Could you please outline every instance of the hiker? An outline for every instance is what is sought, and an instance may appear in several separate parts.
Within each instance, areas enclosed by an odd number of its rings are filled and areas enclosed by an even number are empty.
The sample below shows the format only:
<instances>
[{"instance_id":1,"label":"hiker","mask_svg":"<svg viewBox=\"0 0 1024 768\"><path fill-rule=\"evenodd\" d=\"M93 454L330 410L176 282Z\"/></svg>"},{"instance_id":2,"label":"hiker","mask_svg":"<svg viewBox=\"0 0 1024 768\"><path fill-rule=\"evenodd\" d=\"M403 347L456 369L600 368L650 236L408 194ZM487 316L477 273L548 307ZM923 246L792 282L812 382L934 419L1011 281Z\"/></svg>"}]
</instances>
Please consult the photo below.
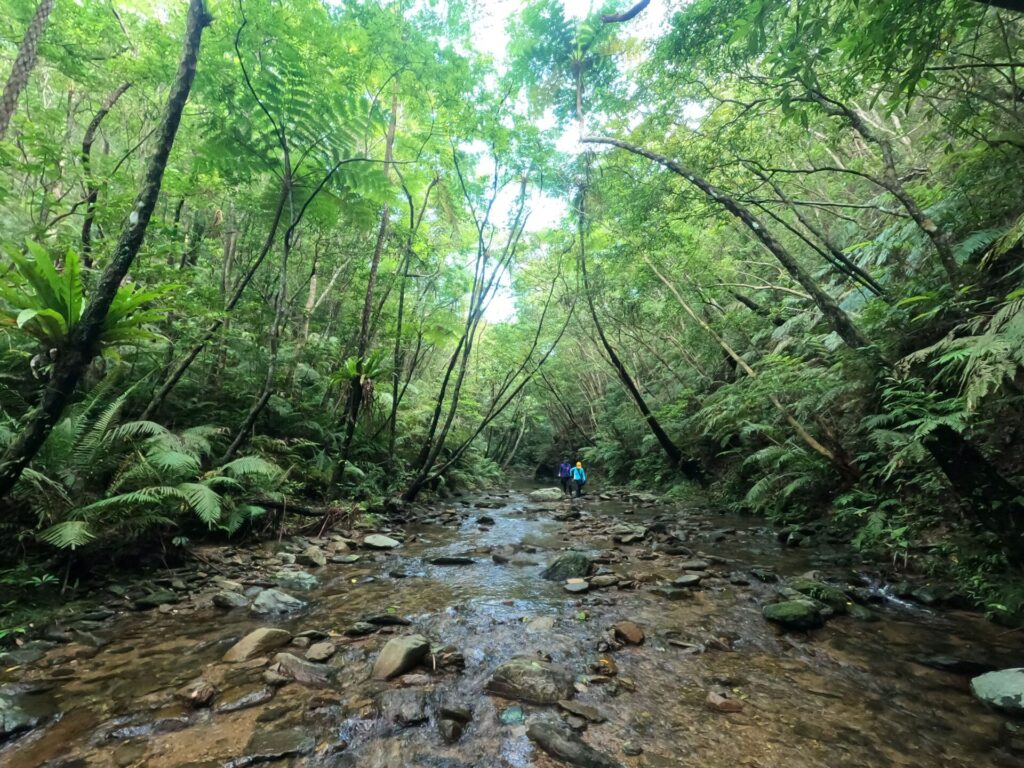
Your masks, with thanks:
<instances>
[{"instance_id":1,"label":"hiker","mask_svg":"<svg viewBox=\"0 0 1024 768\"><path fill-rule=\"evenodd\" d=\"M563 460L558 469L558 476L563 494L571 496L571 472L572 468L568 461Z\"/></svg>"},{"instance_id":2,"label":"hiker","mask_svg":"<svg viewBox=\"0 0 1024 768\"><path fill-rule=\"evenodd\" d=\"M582 495L582 491L587 479L586 474L581 462L577 462L574 468L572 468L571 476L576 493L576 498L580 498Z\"/></svg>"}]
</instances>

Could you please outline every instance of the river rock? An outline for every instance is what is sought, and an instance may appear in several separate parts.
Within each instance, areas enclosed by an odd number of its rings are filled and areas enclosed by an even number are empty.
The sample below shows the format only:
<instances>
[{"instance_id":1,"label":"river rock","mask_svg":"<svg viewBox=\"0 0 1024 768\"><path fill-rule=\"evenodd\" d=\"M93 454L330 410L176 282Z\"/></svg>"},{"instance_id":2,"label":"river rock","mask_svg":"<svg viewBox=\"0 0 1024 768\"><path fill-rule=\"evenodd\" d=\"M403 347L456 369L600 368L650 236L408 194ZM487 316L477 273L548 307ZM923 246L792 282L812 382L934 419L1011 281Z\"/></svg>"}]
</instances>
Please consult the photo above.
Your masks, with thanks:
<instances>
[{"instance_id":1,"label":"river rock","mask_svg":"<svg viewBox=\"0 0 1024 768\"><path fill-rule=\"evenodd\" d=\"M499 665L485 687L486 692L508 698L539 704L554 704L563 699L570 699L575 691L573 674L565 668L536 658L526 657L516 657Z\"/></svg>"},{"instance_id":2,"label":"river rock","mask_svg":"<svg viewBox=\"0 0 1024 768\"><path fill-rule=\"evenodd\" d=\"M367 536L363 540L363 546L373 549L392 549L400 546L400 542L388 536L381 534L372 534Z\"/></svg>"},{"instance_id":3,"label":"river rock","mask_svg":"<svg viewBox=\"0 0 1024 768\"><path fill-rule=\"evenodd\" d=\"M737 699L729 698L711 690L708 695L705 701L706 707L714 711L725 713L737 713L743 710L743 702Z\"/></svg>"},{"instance_id":4,"label":"river rock","mask_svg":"<svg viewBox=\"0 0 1024 768\"><path fill-rule=\"evenodd\" d=\"M556 759L573 766L581 768L622 768L621 763L591 747L564 725L554 723L534 722L527 729L527 736L545 752Z\"/></svg>"},{"instance_id":5,"label":"river rock","mask_svg":"<svg viewBox=\"0 0 1024 768\"><path fill-rule=\"evenodd\" d=\"M615 623L612 627L612 631L617 639L628 644L635 645L639 645L643 643L645 639L645 634L641 627L631 621L622 621Z\"/></svg>"},{"instance_id":6,"label":"river rock","mask_svg":"<svg viewBox=\"0 0 1024 768\"><path fill-rule=\"evenodd\" d=\"M571 714L581 717L588 721L595 723L604 723L608 718L596 707L584 704L576 701L563 699L558 702L558 706L563 710Z\"/></svg>"},{"instance_id":7,"label":"river rock","mask_svg":"<svg viewBox=\"0 0 1024 768\"><path fill-rule=\"evenodd\" d=\"M214 606L227 610L248 607L249 601L244 595L233 591L223 590L214 594L212 598L212 602Z\"/></svg>"},{"instance_id":8,"label":"river rock","mask_svg":"<svg viewBox=\"0 0 1024 768\"><path fill-rule=\"evenodd\" d=\"M544 502L558 501L562 499L564 495L561 489L556 487L538 489L528 493L529 501Z\"/></svg>"},{"instance_id":9,"label":"river rock","mask_svg":"<svg viewBox=\"0 0 1024 768\"><path fill-rule=\"evenodd\" d=\"M676 587L695 587L699 585L702 579L702 574L684 574L674 579L672 585Z\"/></svg>"},{"instance_id":10,"label":"river rock","mask_svg":"<svg viewBox=\"0 0 1024 768\"><path fill-rule=\"evenodd\" d=\"M974 696L983 702L1002 711L1015 715L1024 715L1024 667L1019 667L990 672L973 678L971 682L971 690Z\"/></svg>"},{"instance_id":11,"label":"river rock","mask_svg":"<svg viewBox=\"0 0 1024 768\"><path fill-rule=\"evenodd\" d=\"M259 656L288 644L293 636L287 631L279 628L263 627L251 632L234 644L223 656L223 660L229 662L241 662Z\"/></svg>"},{"instance_id":12,"label":"river rock","mask_svg":"<svg viewBox=\"0 0 1024 768\"><path fill-rule=\"evenodd\" d=\"M683 570L689 570L700 571L705 570L710 567L710 563L708 561L700 559L690 559L679 562L675 566Z\"/></svg>"},{"instance_id":13,"label":"river rock","mask_svg":"<svg viewBox=\"0 0 1024 768\"><path fill-rule=\"evenodd\" d=\"M249 765L255 763L267 762L307 754L313 751L316 742L314 736L305 728L301 727L282 731L259 729L254 733L244 751L245 758L238 765Z\"/></svg>"},{"instance_id":14,"label":"river rock","mask_svg":"<svg viewBox=\"0 0 1024 768\"><path fill-rule=\"evenodd\" d=\"M344 630L344 634L349 637L363 637L374 633L378 631L379 627L373 624L363 621L359 621Z\"/></svg>"},{"instance_id":15,"label":"river rock","mask_svg":"<svg viewBox=\"0 0 1024 768\"><path fill-rule=\"evenodd\" d=\"M33 713L19 705L16 698L5 695L4 691L0 688L0 745L23 732L28 731L42 724L46 717Z\"/></svg>"},{"instance_id":16,"label":"river rock","mask_svg":"<svg viewBox=\"0 0 1024 768\"><path fill-rule=\"evenodd\" d=\"M845 614L851 601L848 595L840 589L820 581L804 577L799 577L789 580L788 586L800 593L827 605L838 614Z\"/></svg>"},{"instance_id":17,"label":"river rock","mask_svg":"<svg viewBox=\"0 0 1024 768\"><path fill-rule=\"evenodd\" d=\"M306 607L306 602L276 589L265 589L258 594L250 607L250 612L257 615L278 614L286 614L300 611Z\"/></svg>"},{"instance_id":18,"label":"river rock","mask_svg":"<svg viewBox=\"0 0 1024 768\"><path fill-rule=\"evenodd\" d=\"M308 591L314 589L319 583L317 577L305 571L282 570L277 572L272 576L272 580L278 585L284 588L302 591Z\"/></svg>"},{"instance_id":19,"label":"river rock","mask_svg":"<svg viewBox=\"0 0 1024 768\"><path fill-rule=\"evenodd\" d=\"M145 610L178 603L181 599L175 592L168 590L158 590L135 600L133 604L135 610Z\"/></svg>"},{"instance_id":20,"label":"river rock","mask_svg":"<svg viewBox=\"0 0 1024 768\"><path fill-rule=\"evenodd\" d=\"M372 677L377 680L389 680L414 668L426 657L430 650L429 641L421 635L416 634L393 638L386 643L375 662L372 673Z\"/></svg>"},{"instance_id":21,"label":"river rock","mask_svg":"<svg viewBox=\"0 0 1024 768\"><path fill-rule=\"evenodd\" d=\"M585 579L579 578L573 578L567 580L563 586L566 591L572 593L582 593L588 591L590 587L589 583Z\"/></svg>"},{"instance_id":22,"label":"river rock","mask_svg":"<svg viewBox=\"0 0 1024 768\"><path fill-rule=\"evenodd\" d=\"M825 616L819 604L812 600L798 598L764 606L762 613L765 619L781 625L789 629L811 629L823 626L825 622Z\"/></svg>"},{"instance_id":23,"label":"river rock","mask_svg":"<svg viewBox=\"0 0 1024 768\"><path fill-rule=\"evenodd\" d=\"M617 585L620 581L620 577L613 574L602 574L590 578L589 582L592 588L605 588Z\"/></svg>"},{"instance_id":24,"label":"river rock","mask_svg":"<svg viewBox=\"0 0 1024 768\"><path fill-rule=\"evenodd\" d=\"M564 553L554 560L542 574L543 579L554 581L566 581L571 578L585 578L589 573L592 566L592 559L584 553L572 551Z\"/></svg>"},{"instance_id":25,"label":"river rock","mask_svg":"<svg viewBox=\"0 0 1024 768\"><path fill-rule=\"evenodd\" d=\"M311 645L306 652L305 657L308 661L317 662L325 662L333 656L336 652L336 647L332 642L322 641Z\"/></svg>"},{"instance_id":26,"label":"river rock","mask_svg":"<svg viewBox=\"0 0 1024 768\"><path fill-rule=\"evenodd\" d=\"M214 711L218 713L224 713L237 711L265 703L273 698L274 688L265 685L255 684L248 684L224 692L217 701Z\"/></svg>"},{"instance_id":27,"label":"river rock","mask_svg":"<svg viewBox=\"0 0 1024 768\"><path fill-rule=\"evenodd\" d=\"M475 563L474 558L463 556L440 556L431 559L429 562L434 565L443 566L458 566L471 565Z\"/></svg>"},{"instance_id":28,"label":"river rock","mask_svg":"<svg viewBox=\"0 0 1024 768\"><path fill-rule=\"evenodd\" d=\"M318 547L314 545L310 545L300 554L296 557L296 562L300 564L312 567L321 567L325 566L327 562L327 558L324 552Z\"/></svg>"},{"instance_id":29,"label":"river rock","mask_svg":"<svg viewBox=\"0 0 1024 768\"><path fill-rule=\"evenodd\" d=\"M289 653L281 652L274 657L274 671L289 677L299 683L311 687L326 687L330 681L331 669L326 666L301 659Z\"/></svg>"},{"instance_id":30,"label":"river rock","mask_svg":"<svg viewBox=\"0 0 1024 768\"><path fill-rule=\"evenodd\" d=\"M179 689L175 693L176 697L192 707L204 707L209 705L218 693L218 689L209 681L201 677L192 681Z\"/></svg>"},{"instance_id":31,"label":"river rock","mask_svg":"<svg viewBox=\"0 0 1024 768\"><path fill-rule=\"evenodd\" d=\"M423 689L409 688L385 691L381 696L380 705L384 718L392 721L402 727L413 727L426 722L429 718L427 710L427 694Z\"/></svg>"}]
</instances>

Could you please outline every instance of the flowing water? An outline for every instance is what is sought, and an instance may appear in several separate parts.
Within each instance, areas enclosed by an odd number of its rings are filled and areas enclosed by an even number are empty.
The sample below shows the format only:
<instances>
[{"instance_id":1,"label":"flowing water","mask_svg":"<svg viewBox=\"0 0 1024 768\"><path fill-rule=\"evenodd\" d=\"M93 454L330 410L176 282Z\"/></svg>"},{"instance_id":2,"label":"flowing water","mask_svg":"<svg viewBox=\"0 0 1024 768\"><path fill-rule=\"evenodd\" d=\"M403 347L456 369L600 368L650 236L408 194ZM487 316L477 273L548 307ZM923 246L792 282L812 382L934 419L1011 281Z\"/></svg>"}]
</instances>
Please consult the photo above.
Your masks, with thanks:
<instances>
[{"instance_id":1,"label":"flowing water","mask_svg":"<svg viewBox=\"0 0 1024 768\"><path fill-rule=\"evenodd\" d=\"M607 719L582 733L583 740L626 766L877 768L881 766L1019 766L1021 758L1000 742L1005 720L970 697L967 677L919 665L912 656L945 655L1007 667L1024 663L1020 637L968 613L930 611L890 602L873 608L881 620L869 623L841 615L813 633L780 634L759 612L778 587L749 576L752 566L768 566L784 577L815 567L820 551L784 548L755 521L593 499L572 505L583 517L565 520L569 504L530 505L520 493L508 493L494 509L461 508L455 525L425 524L407 528L403 547L314 570L321 584L302 596L312 607L301 615L275 621L211 607L201 600L172 612L132 613L109 621L103 647L58 646L38 663L1 672L0 684L19 685L21 706L56 713L47 723L0 748L0 767L111 767L242 766L260 759L273 766L549 767L559 764L531 745L523 720L559 718L558 708L515 703L482 693L496 665L512 656L542 654L578 674L576 701L597 706ZM311 688L292 683L276 690L261 683L267 659L231 665L219 661L232 642L258 626L328 632L340 648L328 664L336 673L329 687ZM668 519L689 548L714 560L708 576L690 599L669 600L648 590L679 575L680 558L653 547L653 535L627 545L614 545L608 530L618 521L639 522ZM369 679L374 658L388 638L412 631L462 652L466 668L426 670L388 684ZM581 549L636 586L574 595L539 574L565 548ZM437 713L444 705L469 707L473 718L459 742L446 745L437 729ZM222 692L211 708L192 709L174 697L174 691L202 674ZM604 631L620 619L636 622L647 634L644 644L598 652ZM354 640L340 634L355 622L374 613L404 617L412 624ZM706 706L709 690L743 701L742 711L728 714ZM619 675L597 683L586 678L598 657L612 658ZM453 554L473 557L472 565L439 566L428 561ZM255 704L226 712L223 701ZM623 754L626 743L643 749L640 755ZM491 560L493 551L506 552L508 563ZM495 519L490 526L476 523L482 513Z\"/></svg>"}]
</instances>

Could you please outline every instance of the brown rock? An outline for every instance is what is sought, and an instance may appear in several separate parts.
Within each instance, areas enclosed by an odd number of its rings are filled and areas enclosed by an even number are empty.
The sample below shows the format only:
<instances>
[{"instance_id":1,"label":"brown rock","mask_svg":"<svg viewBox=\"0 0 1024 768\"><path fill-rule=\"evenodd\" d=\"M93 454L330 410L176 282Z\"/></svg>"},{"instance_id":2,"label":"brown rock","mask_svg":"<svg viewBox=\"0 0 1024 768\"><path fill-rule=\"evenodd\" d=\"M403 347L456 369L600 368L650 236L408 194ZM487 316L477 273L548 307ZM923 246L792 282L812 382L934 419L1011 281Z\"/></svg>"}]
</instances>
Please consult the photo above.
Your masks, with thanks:
<instances>
[{"instance_id":1,"label":"brown rock","mask_svg":"<svg viewBox=\"0 0 1024 768\"><path fill-rule=\"evenodd\" d=\"M620 621L613 625L612 629L616 638L628 644L635 645L639 645L643 643L645 639L645 633L638 625L631 621Z\"/></svg>"},{"instance_id":2,"label":"brown rock","mask_svg":"<svg viewBox=\"0 0 1024 768\"><path fill-rule=\"evenodd\" d=\"M281 647L289 643L292 637L290 633L283 629L266 627L262 627L251 632L240 640L223 655L223 661L236 662L245 661L264 654L268 651Z\"/></svg>"},{"instance_id":3,"label":"brown rock","mask_svg":"<svg viewBox=\"0 0 1024 768\"><path fill-rule=\"evenodd\" d=\"M705 704L708 708L714 711L726 713L737 713L743 710L743 702L737 699L728 698L713 691L708 694Z\"/></svg>"}]
</instances>

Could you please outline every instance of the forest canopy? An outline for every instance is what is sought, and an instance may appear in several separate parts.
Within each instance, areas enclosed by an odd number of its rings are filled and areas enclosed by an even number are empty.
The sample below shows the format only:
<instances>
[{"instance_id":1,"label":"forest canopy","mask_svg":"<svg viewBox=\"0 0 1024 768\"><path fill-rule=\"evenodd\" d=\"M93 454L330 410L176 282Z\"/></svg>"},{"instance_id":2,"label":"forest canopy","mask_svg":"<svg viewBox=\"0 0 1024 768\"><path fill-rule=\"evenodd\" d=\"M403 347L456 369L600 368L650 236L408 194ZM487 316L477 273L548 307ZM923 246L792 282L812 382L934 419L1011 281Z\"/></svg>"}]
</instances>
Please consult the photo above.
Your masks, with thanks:
<instances>
[{"instance_id":1,"label":"forest canopy","mask_svg":"<svg viewBox=\"0 0 1024 768\"><path fill-rule=\"evenodd\" d=\"M72 2L0 0L0 54L6 78L0 112L0 558L11 571L54 570L197 540L265 534L281 524L286 508L314 516L404 506L582 459L596 478L765 517L783 528L815 519L852 548L956 579L975 601L1003 619L1024 611L1024 466L1021 459L1024 346L1024 68L1020 3L905 0L715 0L587 3L347 2L253 0Z\"/></svg>"}]
</instances>

